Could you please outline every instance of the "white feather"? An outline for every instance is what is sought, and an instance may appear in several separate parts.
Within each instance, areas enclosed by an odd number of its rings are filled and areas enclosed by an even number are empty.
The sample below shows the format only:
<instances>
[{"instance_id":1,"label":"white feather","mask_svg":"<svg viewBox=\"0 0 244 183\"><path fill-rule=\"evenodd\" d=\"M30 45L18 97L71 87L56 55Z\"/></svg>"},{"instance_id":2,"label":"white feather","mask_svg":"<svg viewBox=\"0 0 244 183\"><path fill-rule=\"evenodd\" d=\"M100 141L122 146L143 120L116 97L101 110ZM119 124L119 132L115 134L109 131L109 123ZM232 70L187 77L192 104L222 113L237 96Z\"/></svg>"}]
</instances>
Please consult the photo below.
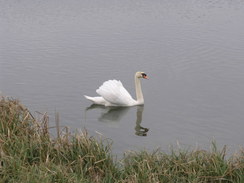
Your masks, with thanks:
<instances>
[{"instance_id":1,"label":"white feather","mask_svg":"<svg viewBox=\"0 0 244 183\"><path fill-rule=\"evenodd\" d=\"M133 104L134 104L135 101L124 87L122 83L120 81L114 80L109 80L105 82L96 90L96 92L112 105L119 106L129 106Z\"/></svg>"}]
</instances>

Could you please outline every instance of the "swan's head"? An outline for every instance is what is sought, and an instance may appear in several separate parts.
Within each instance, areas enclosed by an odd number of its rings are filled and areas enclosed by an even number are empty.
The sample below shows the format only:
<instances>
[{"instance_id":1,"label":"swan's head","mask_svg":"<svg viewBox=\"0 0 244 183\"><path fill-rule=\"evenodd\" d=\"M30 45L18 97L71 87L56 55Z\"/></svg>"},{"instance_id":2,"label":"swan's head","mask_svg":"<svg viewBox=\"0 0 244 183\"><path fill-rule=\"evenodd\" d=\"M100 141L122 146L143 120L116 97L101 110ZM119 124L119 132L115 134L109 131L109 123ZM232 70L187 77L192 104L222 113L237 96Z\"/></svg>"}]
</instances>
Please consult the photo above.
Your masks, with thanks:
<instances>
[{"instance_id":1,"label":"swan's head","mask_svg":"<svg viewBox=\"0 0 244 183\"><path fill-rule=\"evenodd\" d=\"M136 72L135 76L138 78L141 78L148 79L147 74L143 72Z\"/></svg>"}]
</instances>

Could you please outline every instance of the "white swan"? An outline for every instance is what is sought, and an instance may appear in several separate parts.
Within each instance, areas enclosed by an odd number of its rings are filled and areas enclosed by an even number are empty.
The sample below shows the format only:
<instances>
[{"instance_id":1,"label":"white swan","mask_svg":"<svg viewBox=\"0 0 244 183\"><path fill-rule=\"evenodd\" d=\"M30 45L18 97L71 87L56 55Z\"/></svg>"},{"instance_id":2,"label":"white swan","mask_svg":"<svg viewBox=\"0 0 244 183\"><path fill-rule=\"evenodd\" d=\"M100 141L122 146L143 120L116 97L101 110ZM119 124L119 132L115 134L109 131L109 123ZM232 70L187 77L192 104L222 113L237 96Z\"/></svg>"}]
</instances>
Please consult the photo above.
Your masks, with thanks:
<instances>
[{"instance_id":1,"label":"white swan","mask_svg":"<svg viewBox=\"0 0 244 183\"><path fill-rule=\"evenodd\" d=\"M114 80L109 80L103 83L96 91L100 96L96 97L91 97L84 95L84 97L91 101L95 104L107 106L129 106L142 105L144 104L144 100L141 88L141 85L140 78L148 79L147 75L143 72L136 72L135 75L135 84L136 96L137 100L134 100L128 92L120 81Z\"/></svg>"}]
</instances>

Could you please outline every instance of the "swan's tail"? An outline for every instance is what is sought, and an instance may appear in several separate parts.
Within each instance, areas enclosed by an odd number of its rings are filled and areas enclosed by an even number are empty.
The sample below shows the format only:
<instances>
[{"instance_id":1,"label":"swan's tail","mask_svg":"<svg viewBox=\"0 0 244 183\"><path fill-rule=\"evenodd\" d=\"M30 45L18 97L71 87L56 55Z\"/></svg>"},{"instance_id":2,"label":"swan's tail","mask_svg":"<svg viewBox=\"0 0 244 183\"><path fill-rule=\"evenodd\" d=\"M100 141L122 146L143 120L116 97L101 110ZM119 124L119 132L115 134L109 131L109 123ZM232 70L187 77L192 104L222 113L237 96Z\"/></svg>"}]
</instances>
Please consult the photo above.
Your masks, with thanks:
<instances>
[{"instance_id":1,"label":"swan's tail","mask_svg":"<svg viewBox=\"0 0 244 183\"><path fill-rule=\"evenodd\" d=\"M96 98L98 97L92 97L85 95L84 96L85 98L93 102L94 103L96 103Z\"/></svg>"},{"instance_id":2,"label":"swan's tail","mask_svg":"<svg viewBox=\"0 0 244 183\"><path fill-rule=\"evenodd\" d=\"M84 95L85 98L91 101L93 101L93 97L90 97L86 95Z\"/></svg>"},{"instance_id":3,"label":"swan's tail","mask_svg":"<svg viewBox=\"0 0 244 183\"><path fill-rule=\"evenodd\" d=\"M103 98L104 97L92 97L84 95L85 98L91 101L95 104L101 105L105 105L106 102L105 101Z\"/></svg>"}]
</instances>

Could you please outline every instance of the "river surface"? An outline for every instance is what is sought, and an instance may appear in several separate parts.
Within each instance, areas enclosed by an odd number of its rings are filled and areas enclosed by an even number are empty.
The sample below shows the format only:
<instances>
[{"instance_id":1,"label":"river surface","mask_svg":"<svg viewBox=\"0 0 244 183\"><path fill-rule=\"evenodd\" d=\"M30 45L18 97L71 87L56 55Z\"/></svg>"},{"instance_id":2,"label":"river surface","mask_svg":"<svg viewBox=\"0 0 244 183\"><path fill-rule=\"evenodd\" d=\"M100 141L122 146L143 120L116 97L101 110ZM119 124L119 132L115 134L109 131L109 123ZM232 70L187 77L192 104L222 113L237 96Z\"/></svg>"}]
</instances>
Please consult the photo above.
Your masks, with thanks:
<instances>
[{"instance_id":1,"label":"river surface","mask_svg":"<svg viewBox=\"0 0 244 183\"><path fill-rule=\"evenodd\" d=\"M96 0L25 0L21 1L17 0L6 1L0 0L0 91L5 95L20 99L32 112L38 111L43 113L48 112L52 126L56 110L60 115L60 125L70 126L70 132L85 128L91 135L102 134L102 136L113 140L113 152L117 155L129 150L146 149L150 150L158 148L167 151L172 146L209 148L213 139L220 148L226 144L230 152L243 146L244 136L244 0L154 0L150 1L142 0L108 0L104 1ZM109 108L93 106L82 95L96 96L96 89L105 81L111 79L121 80L125 88L135 97L134 76L135 71L145 71L150 79L142 81L142 88L145 100L145 106L122 108Z\"/></svg>"}]
</instances>

